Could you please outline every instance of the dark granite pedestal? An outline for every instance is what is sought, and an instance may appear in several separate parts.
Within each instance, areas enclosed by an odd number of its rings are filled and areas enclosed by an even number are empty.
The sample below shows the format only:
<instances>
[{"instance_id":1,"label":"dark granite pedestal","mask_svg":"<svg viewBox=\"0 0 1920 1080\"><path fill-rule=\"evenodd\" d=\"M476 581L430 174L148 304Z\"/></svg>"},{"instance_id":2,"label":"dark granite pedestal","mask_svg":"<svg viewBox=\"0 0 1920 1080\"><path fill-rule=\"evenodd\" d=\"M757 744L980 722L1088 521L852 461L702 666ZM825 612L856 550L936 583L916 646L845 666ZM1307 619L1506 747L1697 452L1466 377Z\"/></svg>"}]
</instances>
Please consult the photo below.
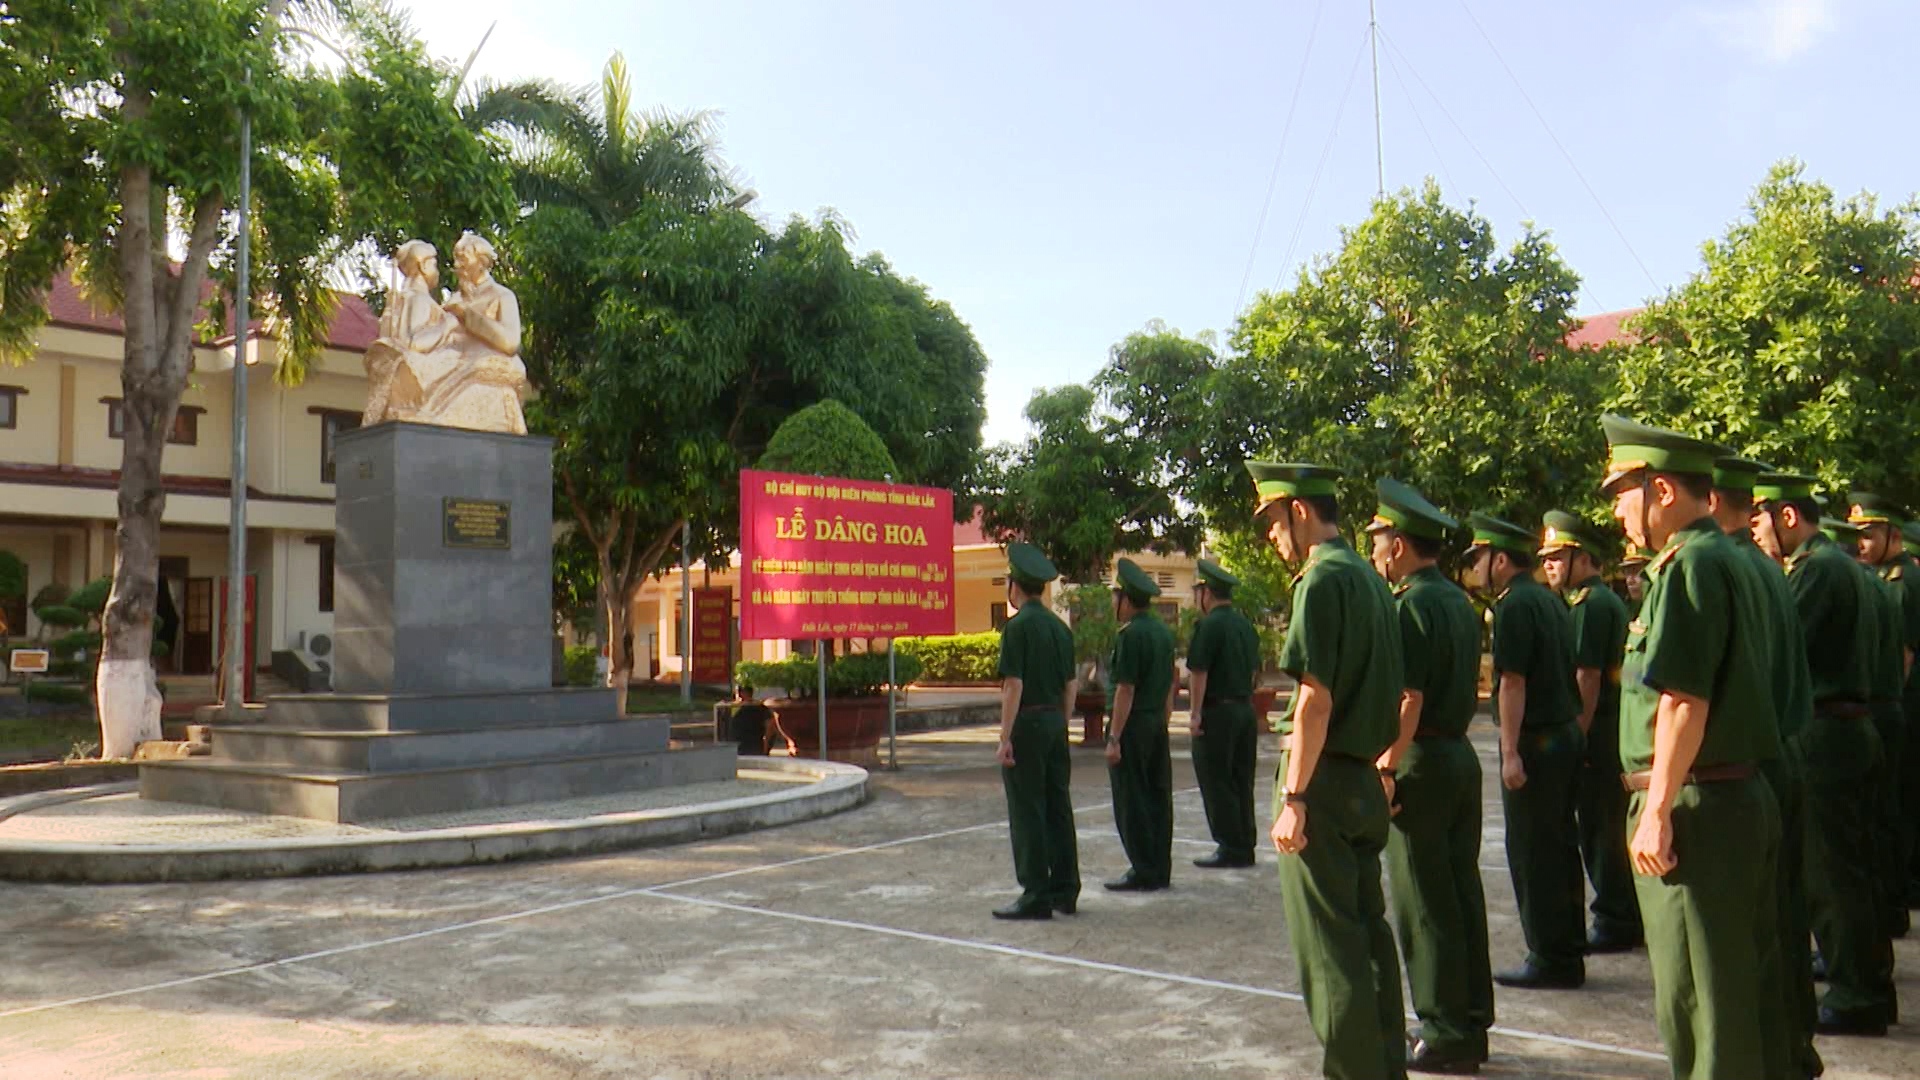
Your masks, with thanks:
<instances>
[{"instance_id":1,"label":"dark granite pedestal","mask_svg":"<svg viewBox=\"0 0 1920 1080\"><path fill-rule=\"evenodd\" d=\"M270 698L265 723L214 726L212 757L142 764L139 793L146 798L347 822L443 813L732 777L736 762L732 745L668 750L669 720L618 716L612 691L551 687L551 441L542 439L391 422L344 435L336 443L334 693Z\"/></svg>"}]
</instances>

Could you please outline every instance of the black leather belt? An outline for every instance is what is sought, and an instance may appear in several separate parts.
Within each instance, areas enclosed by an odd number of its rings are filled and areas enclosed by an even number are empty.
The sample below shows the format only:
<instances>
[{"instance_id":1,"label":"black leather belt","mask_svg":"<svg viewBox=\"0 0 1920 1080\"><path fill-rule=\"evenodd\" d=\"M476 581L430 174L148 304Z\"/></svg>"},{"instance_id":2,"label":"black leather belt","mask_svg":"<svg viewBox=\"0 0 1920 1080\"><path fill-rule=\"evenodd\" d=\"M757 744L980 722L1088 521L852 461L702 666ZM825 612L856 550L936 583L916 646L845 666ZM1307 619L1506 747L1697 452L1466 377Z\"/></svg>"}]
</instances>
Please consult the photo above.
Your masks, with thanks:
<instances>
[{"instance_id":1,"label":"black leather belt","mask_svg":"<svg viewBox=\"0 0 1920 1080\"><path fill-rule=\"evenodd\" d=\"M1045 712L1061 712L1060 706L1056 704L1021 705L1018 710L1018 714L1023 715Z\"/></svg>"},{"instance_id":2,"label":"black leather belt","mask_svg":"<svg viewBox=\"0 0 1920 1080\"><path fill-rule=\"evenodd\" d=\"M1203 706L1242 704L1250 704L1251 698L1247 696L1210 697L1203 698Z\"/></svg>"},{"instance_id":3,"label":"black leather belt","mask_svg":"<svg viewBox=\"0 0 1920 1080\"><path fill-rule=\"evenodd\" d=\"M1828 699L1814 703L1814 711L1815 717L1829 719L1861 719L1870 717L1872 711L1869 705L1855 700L1845 699Z\"/></svg>"},{"instance_id":4,"label":"black leather belt","mask_svg":"<svg viewBox=\"0 0 1920 1080\"><path fill-rule=\"evenodd\" d=\"M1688 773L1682 781L1683 785L1689 785L1736 781L1748 778L1756 774L1756 766L1750 763L1702 766ZM1624 773L1621 778L1623 786L1629 792L1649 790L1652 775L1650 770Z\"/></svg>"}]
</instances>

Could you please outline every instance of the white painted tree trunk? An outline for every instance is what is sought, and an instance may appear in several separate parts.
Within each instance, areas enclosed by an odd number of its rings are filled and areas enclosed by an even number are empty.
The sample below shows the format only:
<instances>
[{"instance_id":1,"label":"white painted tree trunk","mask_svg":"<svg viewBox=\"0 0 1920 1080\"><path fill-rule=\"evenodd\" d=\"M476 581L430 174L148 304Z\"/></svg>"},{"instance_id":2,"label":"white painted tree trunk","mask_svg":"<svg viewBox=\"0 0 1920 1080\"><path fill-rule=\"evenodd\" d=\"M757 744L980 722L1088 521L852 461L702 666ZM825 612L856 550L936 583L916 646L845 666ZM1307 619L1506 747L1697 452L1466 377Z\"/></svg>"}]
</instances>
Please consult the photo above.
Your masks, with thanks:
<instances>
[{"instance_id":1,"label":"white painted tree trunk","mask_svg":"<svg viewBox=\"0 0 1920 1080\"><path fill-rule=\"evenodd\" d=\"M102 739L101 756L106 759L130 758L139 743L161 739L161 698L150 659L103 659L99 665L96 681L96 692L101 722Z\"/></svg>"}]
</instances>

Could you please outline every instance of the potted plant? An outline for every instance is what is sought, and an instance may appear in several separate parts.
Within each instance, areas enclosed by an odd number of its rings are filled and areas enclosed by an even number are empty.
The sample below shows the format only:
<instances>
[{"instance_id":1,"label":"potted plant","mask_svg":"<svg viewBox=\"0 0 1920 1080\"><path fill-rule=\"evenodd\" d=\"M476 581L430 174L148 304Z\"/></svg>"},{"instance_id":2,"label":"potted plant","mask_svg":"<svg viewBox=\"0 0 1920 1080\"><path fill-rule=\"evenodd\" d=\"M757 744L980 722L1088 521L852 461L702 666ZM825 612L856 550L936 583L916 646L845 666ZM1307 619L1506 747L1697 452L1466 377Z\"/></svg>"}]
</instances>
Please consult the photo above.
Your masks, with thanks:
<instances>
[{"instance_id":1,"label":"potted plant","mask_svg":"<svg viewBox=\"0 0 1920 1080\"><path fill-rule=\"evenodd\" d=\"M878 762L878 745L886 730L888 662L885 652L868 652L843 655L828 663L826 712L827 730L826 758L867 766ZM789 754L798 757L819 757L819 713L817 661L812 656L796 655L780 661L744 661L736 666L735 681L757 687L782 690L786 696L764 702L774 715L776 728L787 744ZM911 683L922 670L918 658L896 651L895 668L896 686Z\"/></svg>"},{"instance_id":2,"label":"potted plant","mask_svg":"<svg viewBox=\"0 0 1920 1080\"><path fill-rule=\"evenodd\" d=\"M1106 665L1115 643L1119 629L1111 592L1103 586L1094 583L1066 590L1061 599L1069 619L1080 685L1073 708L1083 721L1082 747L1104 745L1107 698L1105 685Z\"/></svg>"}]
</instances>

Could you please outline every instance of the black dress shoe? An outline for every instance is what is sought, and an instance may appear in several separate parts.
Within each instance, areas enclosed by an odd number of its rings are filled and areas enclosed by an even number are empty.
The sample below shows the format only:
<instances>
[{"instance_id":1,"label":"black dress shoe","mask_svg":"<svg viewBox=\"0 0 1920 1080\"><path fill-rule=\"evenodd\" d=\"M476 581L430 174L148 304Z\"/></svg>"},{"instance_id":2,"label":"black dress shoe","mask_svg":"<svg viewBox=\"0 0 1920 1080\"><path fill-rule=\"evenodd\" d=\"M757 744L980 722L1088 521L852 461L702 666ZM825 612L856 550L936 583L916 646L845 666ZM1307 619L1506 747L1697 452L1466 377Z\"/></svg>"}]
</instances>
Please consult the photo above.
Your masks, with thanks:
<instances>
[{"instance_id":1,"label":"black dress shoe","mask_svg":"<svg viewBox=\"0 0 1920 1080\"><path fill-rule=\"evenodd\" d=\"M1077 899L1068 899L1064 900L1056 900L1051 903L1051 910L1057 914L1070 916L1077 914Z\"/></svg>"},{"instance_id":2,"label":"black dress shoe","mask_svg":"<svg viewBox=\"0 0 1920 1080\"><path fill-rule=\"evenodd\" d=\"M1887 1033L1888 1027L1885 1017L1874 1010L1838 1011L1823 1006L1819 1011L1815 1028L1816 1034L1841 1036L1884 1037Z\"/></svg>"},{"instance_id":3,"label":"black dress shoe","mask_svg":"<svg viewBox=\"0 0 1920 1080\"><path fill-rule=\"evenodd\" d=\"M1517 988L1552 990L1566 990L1579 989L1584 983L1584 973L1551 972L1535 965L1530 961L1515 969L1494 973L1493 980L1500 985Z\"/></svg>"},{"instance_id":4,"label":"black dress shoe","mask_svg":"<svg viewBox=\"0 0 1920 1080\"><path fill-rule=\"evenodd\" d=\"M1645 943L1640 935L1615 932L1603 932L1597 929L1588 936L1586 950L1589 955L1614 954L1634 951Z\"/></svg>"},{"instance_id":5,"label":"black dress shoe","mask_svg":"<svg viewBox=\"0 0 1920 1080\"><path fill-rule=\"evenodd\" d=\"M1482 1060L1476 1052L1463 1050L1443 1051L1434 1047L1423 1039L1415 1038L1411 1043L1406 1064L1408 1071L1449 1075L1469 1075L1478 1073Z\"/></svg>"},{"instance_id":6,"label":"black dress shoe","mask_svg":"<svg viewBox=\"0 0 1920 1080\"><path fill-rule=\"evenodd\" d=\"M1046 920L1052 918L1053 910L1051 906L1043 902L1035 902L1023 898L991 912L994 918L1006 920Z\"/></svg>"},{"instance_id":7,"label":"black dress shoe","mask_svg":"<svg viewBox=\"0 0 1920 1080\"><path fill-rule=\"evenodd\" d=\"M1207 869L1245 868L1255 865L1255 860L1250 856L1232 856L1216 850L1213 854L1192 860L1194 866Z\"/></svg>"}]
</instances>

